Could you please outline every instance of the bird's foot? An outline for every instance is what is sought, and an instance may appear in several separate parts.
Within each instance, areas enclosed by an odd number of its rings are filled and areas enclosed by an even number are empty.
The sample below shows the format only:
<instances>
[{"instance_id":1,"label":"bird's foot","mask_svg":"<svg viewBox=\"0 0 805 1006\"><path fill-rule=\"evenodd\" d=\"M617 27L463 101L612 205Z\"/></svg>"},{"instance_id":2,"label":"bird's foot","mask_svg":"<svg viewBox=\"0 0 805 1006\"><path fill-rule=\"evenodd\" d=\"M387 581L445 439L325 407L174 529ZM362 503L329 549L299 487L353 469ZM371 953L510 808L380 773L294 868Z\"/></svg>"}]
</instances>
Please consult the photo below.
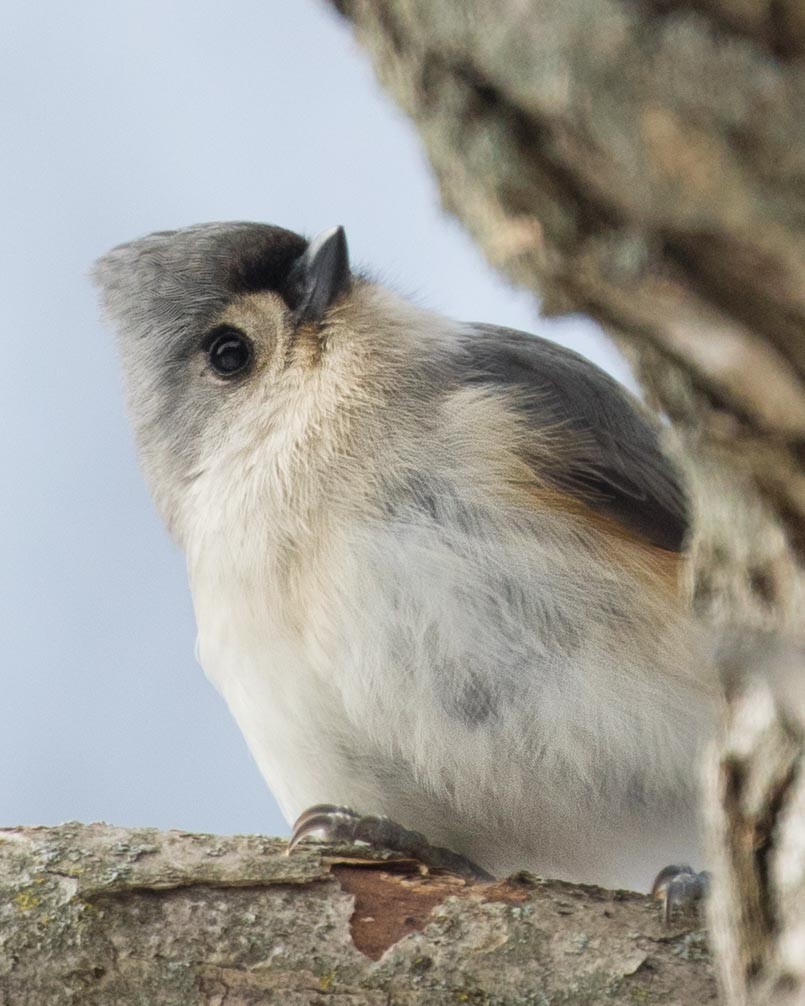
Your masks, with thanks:
<instances>
[{"instance_id":1,"label":"bird's foot","mask_svg":"<svg viewBox=\"0 0 805 1006\"><path fill-rule=\"evenodd\" d=\"M289 855L303 838L315 832L321 834L324 840L330 842L365 843L374 848L401 853L418 861L430 869L442 870L478 880L493 880L493 876L465 857L446 848L433 845L421 833L405 828L386 817L370 815L360 815L349 808L323 804L306 809L295 822L288 850Z\"/></svg>"},{"instance_id":2,"label":"bird's foot","mask_svg":"<svg viewBox=\"0 0 805 1006\"><path fill-rule=\"evenodd\" d=\"M706 871L697 872L687 865L672 865L666 867L659 872L653 883L651 894L654 899L661 902L664 922L669 925L675 909L689 910L708 896L710 885L710 873Z\"/></svg>"}]
</instances>

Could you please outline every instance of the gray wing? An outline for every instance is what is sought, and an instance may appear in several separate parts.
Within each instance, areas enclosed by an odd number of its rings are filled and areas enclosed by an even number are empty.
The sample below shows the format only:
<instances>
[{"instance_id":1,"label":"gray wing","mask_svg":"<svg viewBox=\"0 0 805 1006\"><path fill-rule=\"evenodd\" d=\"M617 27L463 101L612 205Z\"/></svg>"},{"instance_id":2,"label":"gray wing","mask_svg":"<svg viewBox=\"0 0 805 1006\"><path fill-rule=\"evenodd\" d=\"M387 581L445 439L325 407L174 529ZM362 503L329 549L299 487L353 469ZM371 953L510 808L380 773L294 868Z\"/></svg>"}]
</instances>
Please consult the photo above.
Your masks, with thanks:
<instances>
[{"instance_id":1,"label":"gray wing","mask_svg":"<svg viewBox=\"0 0 805 1006\"><path fill-rule=\"evenodd\" d=\"M529 423L540 429L556 427L572 432L555 468L540 471L542 478L633 531L653 545L681 552L688 526L687 500L677 472L660 448L657 432L631 395L613 379L580 355L539 337L490 325L469 325L464 345L466 369L462 383L485 383L518 389L517 401Z\"/></svg>"}]
</instances>

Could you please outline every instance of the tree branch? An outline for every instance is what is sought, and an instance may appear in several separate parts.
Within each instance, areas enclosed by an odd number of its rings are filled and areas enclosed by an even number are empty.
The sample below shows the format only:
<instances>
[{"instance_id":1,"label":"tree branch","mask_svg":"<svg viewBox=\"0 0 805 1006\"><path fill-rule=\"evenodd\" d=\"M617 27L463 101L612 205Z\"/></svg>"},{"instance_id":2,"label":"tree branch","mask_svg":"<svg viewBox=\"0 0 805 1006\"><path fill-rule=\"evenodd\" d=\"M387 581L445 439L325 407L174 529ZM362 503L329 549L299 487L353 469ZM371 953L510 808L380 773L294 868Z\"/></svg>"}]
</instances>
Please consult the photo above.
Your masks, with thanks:
<instances>
[{"instance_id":1,"label":"tree branch","mask_svg":"<svg viewBox=\"0 0 805 1006\"><path fill-rule=\"evenodd\" d=\"M410 862L355 857L357 851L305 844L289 859L281 839L218 836L70 824L54 828L19 828L0 831L0 879L3 917L0 947L0 1005L5 1006L165 1006L347 1003L351 1006L532 1003L699 1004L714 999L715 985L702 933L686 926L665 929L647 896L522 877L502 883L472 885L450 876L421 876Z\"/></svg>"}]
</instances>

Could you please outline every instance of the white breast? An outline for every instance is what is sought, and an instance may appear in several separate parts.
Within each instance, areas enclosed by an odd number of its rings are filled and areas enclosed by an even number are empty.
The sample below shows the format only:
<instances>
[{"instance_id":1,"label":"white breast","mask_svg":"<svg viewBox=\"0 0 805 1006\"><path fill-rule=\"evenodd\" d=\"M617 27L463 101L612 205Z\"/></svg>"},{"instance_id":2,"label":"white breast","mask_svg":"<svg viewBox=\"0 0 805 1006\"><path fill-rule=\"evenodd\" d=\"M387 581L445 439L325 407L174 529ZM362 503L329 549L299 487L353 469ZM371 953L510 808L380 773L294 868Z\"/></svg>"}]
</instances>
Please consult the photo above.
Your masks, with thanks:
<instances>
[{"instance_id":1,"label":"white breast","mask_svg":"<svg viewBox=\"0 0 805 1006\"><path fill-rule=\"evenodd\" d=\"M558 515L546 516L542 528L489 528L483 542L434 527L363 523L296 527L278 552L277 527L267 534L227 533L226 519L189 558L202 664L226 700L288 821L312 803L343 803L365 813L383 813L469 856L499 875L519 868L598 883L644 886L666 861L697 857L691 757L708 731L712 703L683 658L686 628L644 596L639 584L614 580L612 568L576 547Z\"/></svg>"}]
</instances>

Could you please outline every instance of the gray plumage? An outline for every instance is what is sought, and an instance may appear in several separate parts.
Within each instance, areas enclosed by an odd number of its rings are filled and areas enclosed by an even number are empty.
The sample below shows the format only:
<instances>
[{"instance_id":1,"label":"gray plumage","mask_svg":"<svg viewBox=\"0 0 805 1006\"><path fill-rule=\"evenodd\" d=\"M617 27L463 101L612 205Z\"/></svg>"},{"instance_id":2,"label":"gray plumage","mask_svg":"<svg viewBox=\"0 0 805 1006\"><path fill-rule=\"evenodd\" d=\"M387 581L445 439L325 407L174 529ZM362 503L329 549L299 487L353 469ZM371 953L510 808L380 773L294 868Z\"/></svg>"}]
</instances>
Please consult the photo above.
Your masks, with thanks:
<instances>
[{"instance_id":1,"label":"gray plumage","mask_svg":"<svg viewBox=\"0 0 805 1006\"><path fill-rule=\"evenodd\" d=\"M551 426L561 432L564 442L561 469L546 472L551 483L615 519L659 547L681 551L687 530L687 504L678 475L660 448L657 431L642 413L639 406L617 382L580 355L547 340L496 326L473 325L465 347L471 363L464 381L495 384L518 393L518 401L528 417L541 431Z\"/></svg>"},{"instance_id":2,"label":"gray plumage","mask_svg":"<svg viewBox=\"0 0 805 1006\"><path fill-rule=\"evenodd\" d=\"M96 267L107 313L119 332L133 420L145 471L161 513L186 553L199 626L199 659L229 704L289 820L311 803L341 803L388 816L498 873L522 867L577 879L644 886L662 862L697 853L691 758L709 732L715 686L696 656L694 635L677 579L686 528L685 494L659 446L657 429L627 392L586 360L545 340L492 326L461 324L421 311L348 268L343 231L333 231L312 243L286 230L254 224L211 224L151 236L111 251Z\"/></svg>"}]
</instances>

